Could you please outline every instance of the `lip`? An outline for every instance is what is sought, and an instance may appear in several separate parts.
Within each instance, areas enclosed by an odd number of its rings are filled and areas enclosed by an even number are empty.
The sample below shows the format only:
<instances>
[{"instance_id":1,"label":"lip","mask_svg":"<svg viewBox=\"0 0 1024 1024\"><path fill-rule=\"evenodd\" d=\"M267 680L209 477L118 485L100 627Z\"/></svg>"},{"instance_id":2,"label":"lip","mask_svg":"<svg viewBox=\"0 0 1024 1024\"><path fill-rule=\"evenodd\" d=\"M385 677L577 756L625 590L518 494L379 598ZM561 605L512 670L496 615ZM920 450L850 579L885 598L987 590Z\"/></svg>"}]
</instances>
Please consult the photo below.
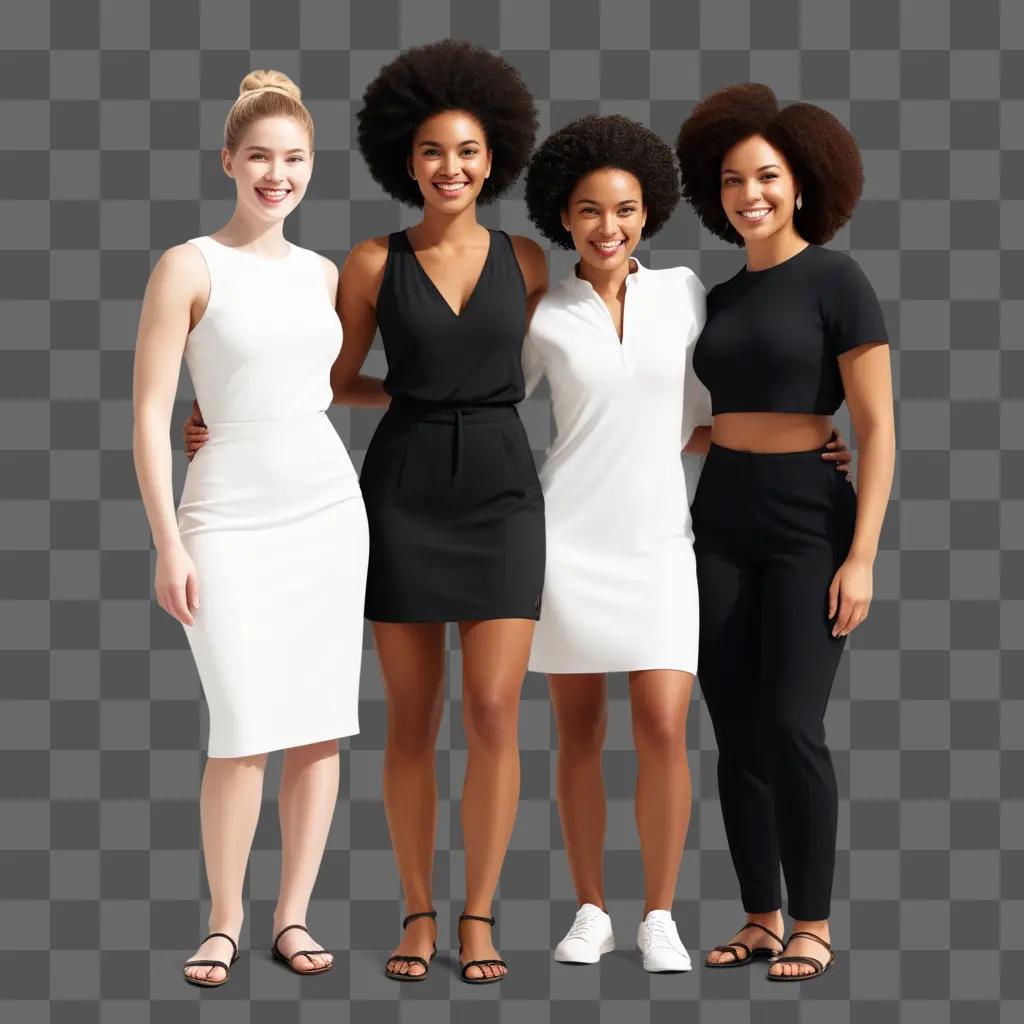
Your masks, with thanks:
<instances>
[{"instance_id":1,"label":"lip","mask_svg":"<svg viewBox=\"0 0 1024 1024\"><path fill-rule=\"evenodd\" d=\"M737 210L736 212L740 219L749 224L758 224L764 220L774 211L774 207L757 207L755 208L749 208L745 210ZM759 217L753 218L744 215L748 213L760 212L763 211L763 215Z\"/></svg>"},{"instance_id":2,"label":"lip","mask_svg":"<svg viewBox=\"0 0 1024 1024\"><path fill-rule=\"evenodd\" d=\"M623 239L617 242L614 248L608 249L604 248L598 243L591 241L588 243L594 252L602 259L609 259L613 258L621 252L625 245L625 240Z\"/></svg>"},{"instance_id":3,"label":"lip","mask_svg":"<svg viewBox=\"0 0 1024 1024\"><path fill-rule=\"evenodd\" d=\"M292 191L291 189L270 189L265 187L257 186L254 189L260 201L266 205L273 207L279 205L288 199ZM264 191L278 192L282 194L275 196L267 196Z\"/></svg>"}]
</instances>

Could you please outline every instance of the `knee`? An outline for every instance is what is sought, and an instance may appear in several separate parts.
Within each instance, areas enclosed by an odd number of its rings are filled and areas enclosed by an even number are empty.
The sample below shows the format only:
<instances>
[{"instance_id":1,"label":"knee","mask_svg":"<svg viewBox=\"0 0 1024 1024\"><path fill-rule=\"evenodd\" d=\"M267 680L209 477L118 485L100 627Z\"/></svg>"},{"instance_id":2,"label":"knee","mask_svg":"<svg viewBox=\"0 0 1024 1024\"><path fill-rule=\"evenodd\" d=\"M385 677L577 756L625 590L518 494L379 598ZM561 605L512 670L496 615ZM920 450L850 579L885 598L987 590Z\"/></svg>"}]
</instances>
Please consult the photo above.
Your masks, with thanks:
<instances>
[{"instance_id":1,"label":"knee","mask_svg":"<svg viewBox=\"0 0 1024 1024\"><path fill-rule=\"evenodd\" d=\"M284 752L283 756L286 762L298 765L310 763L330 758L338 754L338 739L329 740L288 748Z\"/></svg>"},{"instance_id":2,"label":"knee","mask_svg":"<svg viewBox=\"0 0 1024 1024\"><path fill-rule=\"evenodd\" d=\"M824 723L790 711L783 707L775 707L764 722L764 745L776 765L792 764L804 759L819 755L826 750Z\"/></svg>"},{"instance_id":3,"label":"knee","mask_svg":"<svg viewBox=\"0 0 1024 1024\"><path fill-rule=\"evenodd\" d=\"M558 725L559 753L566 755L575 760L599 757L603 749L607 728L607 710L603 701L599 706L588 712L574 715L572 721L561 721Z\"/></svg>"},{"instance_id":4,"label":"knee","mask_svg":"<svg viewBox=\"0 0 1024 1024\"><path fill-rule=\"evenodd\" d=\"M402 711L389 706L387 728L388 754L412 758L433 757L441 714L420 707L417 711L406 708Z\"/></svg>"},{"instance_id":5,"label":"knee","mask_svg":"<svg viewBox=\"0 0 1024 1024\"><path fill-rule=\"evenodd\" d=\"M668 713L647 710L634 710L633 719L633 729L635 746L639 757L649 756L661 758L677 757L685 754L686 746L686 713Z\"/></svg>"},{"instance_id":6,"label":"knee","mask_svg":"<svg viewBox=\"0 0 1024 1024\"><path fill-rule=\"evenodd\" d=\"M499 687L479 687L470 692L464 686L463 695L463 721L468 743L479 744L489 748L498 748L516 742L519 704L518 693L505 692Z\"/></svg>"}]
</instances>

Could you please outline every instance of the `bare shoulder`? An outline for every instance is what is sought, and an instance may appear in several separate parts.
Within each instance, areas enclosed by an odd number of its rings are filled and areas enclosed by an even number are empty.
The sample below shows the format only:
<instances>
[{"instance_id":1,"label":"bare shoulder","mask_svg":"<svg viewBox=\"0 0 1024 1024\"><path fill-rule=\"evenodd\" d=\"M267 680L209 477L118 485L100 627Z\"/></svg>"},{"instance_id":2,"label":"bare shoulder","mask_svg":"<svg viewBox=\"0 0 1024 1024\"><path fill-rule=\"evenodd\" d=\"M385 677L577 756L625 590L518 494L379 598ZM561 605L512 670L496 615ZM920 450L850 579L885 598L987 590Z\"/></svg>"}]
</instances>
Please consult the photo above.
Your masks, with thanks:
<instances>
[{"instance_id":1,"label":"bare shoulder","mask_svg":"<svg viewBox=\"0 0 1024 1024\"><path fill-rule=\"evenodd\" d=\"M339 273L339 269L333 261L317 253L321 265L330 294L333 296L337 289Z\"/></svg>"},{"instance_id":2,"label":"bare shoulder","mask_svg":"<svg viewBox=\"0 0 1024 1024\"><path fill-rule=\"evenodd\" d=\"M209 287L209 273L204 256L197 247L186 242L169 248L161 256L154 266L150 276L151 285L165 291L192 296L204 293Z\"/></svg>"},{"instance_id":3,"label":"bare shoulder","mask_svg":"<svg viewBox=\"0 0 1024 1024\"><path fill-rule=\"evenodd\" d=\"M366 280L373 280L382 274L387 258L389 241L387 236L377 236L362 240L352 247L342 267L341 274L347 278L355 277Z\"/></svg>"},{"instance_id":4,"label":"bare shoulder","mask_svg":"<svg viewBox=\"0 0 1024 1024\"><path fill-rule=\"evenodd\" d=\"M510 239L529 291L530 293L547 286L548 274L546 257L543 248L535 241L527 237L518 235L511 235Z\"/></svg>"}]
</instances>

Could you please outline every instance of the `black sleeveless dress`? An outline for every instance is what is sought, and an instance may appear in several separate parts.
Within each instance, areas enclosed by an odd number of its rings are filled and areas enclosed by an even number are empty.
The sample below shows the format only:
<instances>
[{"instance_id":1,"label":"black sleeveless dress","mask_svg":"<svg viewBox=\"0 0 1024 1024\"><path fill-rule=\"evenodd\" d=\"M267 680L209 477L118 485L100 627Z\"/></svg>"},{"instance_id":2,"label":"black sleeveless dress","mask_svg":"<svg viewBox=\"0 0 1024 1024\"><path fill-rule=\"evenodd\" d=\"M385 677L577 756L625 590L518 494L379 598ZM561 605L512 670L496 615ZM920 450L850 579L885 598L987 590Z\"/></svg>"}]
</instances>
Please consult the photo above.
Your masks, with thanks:
<instances>
[{"instance_id":1,"label":"black sleeveless dress","mask_svg":"<svg viewBox=\"0 0 1024 1024\"><path fill-rule=\"evenodd\" d=\"M526 328L526 286L511 243L505 232L492 231L483 271L461 315L453 311L420 264L404 232L390 234L387 262L377 302L377 318L389 367L383 388L393 398L367 449L360 480L369 522L370 550L365 614L369 620L387 622L440 622L506 618L539 619L545 556L543 497L526 434L514 405L524 398L521 351Z\"/></svg>"}]
</instances>

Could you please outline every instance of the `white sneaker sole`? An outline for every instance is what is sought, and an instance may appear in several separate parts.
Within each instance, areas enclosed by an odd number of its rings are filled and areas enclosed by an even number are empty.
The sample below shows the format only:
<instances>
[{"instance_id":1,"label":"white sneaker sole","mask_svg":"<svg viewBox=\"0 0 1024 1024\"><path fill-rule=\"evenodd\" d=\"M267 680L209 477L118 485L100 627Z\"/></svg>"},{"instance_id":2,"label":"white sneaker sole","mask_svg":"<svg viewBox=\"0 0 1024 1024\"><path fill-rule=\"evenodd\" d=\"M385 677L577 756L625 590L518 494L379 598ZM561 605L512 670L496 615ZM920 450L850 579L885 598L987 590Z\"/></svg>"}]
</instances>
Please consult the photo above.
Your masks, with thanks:
<instances>
[{"instance_id":1,"label":"white sneaker sole","mask_svg":"<svg viewBox=\"0 0 1024 1024\"><path fill-rule=\"evenodd\" d=\"M584 965L597 963L603 955L616 949L613 937L604 941L599 948L597 957L593 959L584 960L572 958L559 954L557 950L554 954L554 960L560 963L572 965Z\"/></svg>"}]
</instances>

